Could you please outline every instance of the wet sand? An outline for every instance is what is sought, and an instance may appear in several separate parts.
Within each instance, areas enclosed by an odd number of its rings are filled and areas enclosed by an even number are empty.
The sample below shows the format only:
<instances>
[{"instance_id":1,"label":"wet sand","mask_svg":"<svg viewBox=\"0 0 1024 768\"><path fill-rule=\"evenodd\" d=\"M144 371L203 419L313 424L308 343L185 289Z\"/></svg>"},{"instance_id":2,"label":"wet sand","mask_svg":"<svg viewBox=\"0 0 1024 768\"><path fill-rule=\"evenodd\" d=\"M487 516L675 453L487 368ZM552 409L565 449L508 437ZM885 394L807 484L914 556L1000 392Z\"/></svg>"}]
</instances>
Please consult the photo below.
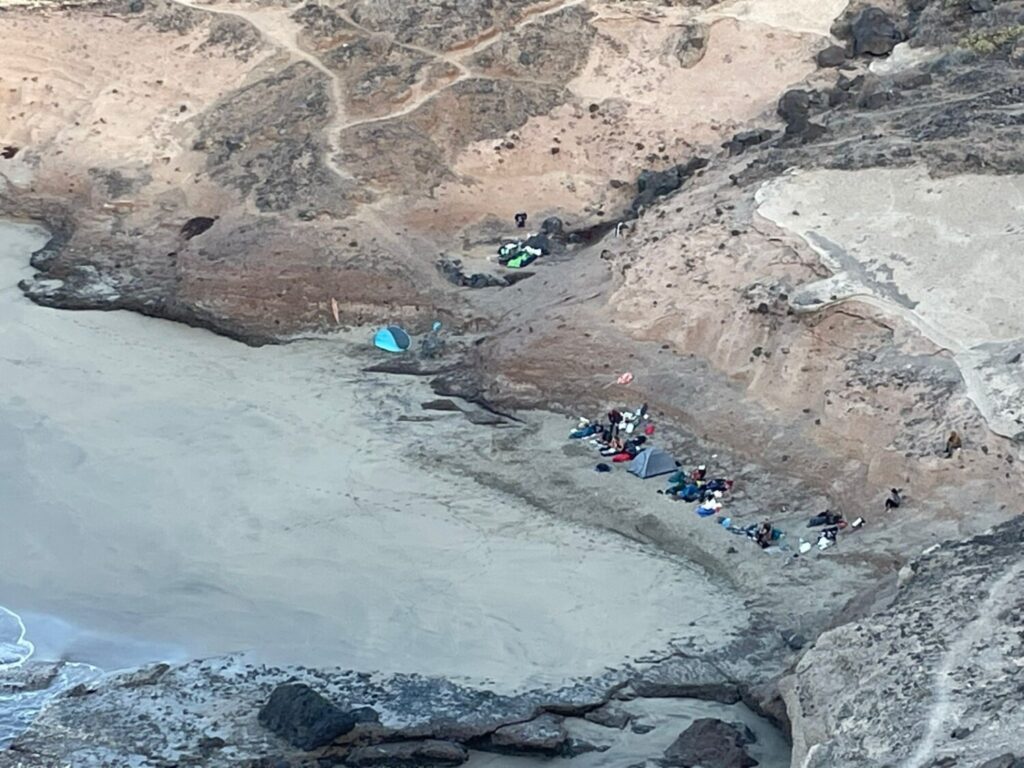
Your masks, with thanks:
<instances>
[{"instance_id":1,"label":"wet sand","mask_svg":"<svg viewBox=\"0 0 1024 768\"><path fill-rule=\"evenodd\" d=\"M6 516L1 603L22 614L54 615L67 624L35 620L36 630L64 635L35 642L53 654L109 666L140 662L140 654L195 656L247 650L266 662L420 672L490 681L499 689L549 683L598 672L665 645L684 627L688 636L712 640L745 624L744 614L697 570L614 536L551 518L522 500L474 482L471 467L501 459L473 453L458 476L412 460L425 444L458 452L460 430L490 429L455 420L404 422L430 394L420 382L361 374L345 343L323 340L254 349L196 330L124 313L67 313L36 307L22 296L15 283L29 274L27 254L45 240L40 230L4 224L0 262L0 378L0 488Z\"/></svg>"}]
</instances>

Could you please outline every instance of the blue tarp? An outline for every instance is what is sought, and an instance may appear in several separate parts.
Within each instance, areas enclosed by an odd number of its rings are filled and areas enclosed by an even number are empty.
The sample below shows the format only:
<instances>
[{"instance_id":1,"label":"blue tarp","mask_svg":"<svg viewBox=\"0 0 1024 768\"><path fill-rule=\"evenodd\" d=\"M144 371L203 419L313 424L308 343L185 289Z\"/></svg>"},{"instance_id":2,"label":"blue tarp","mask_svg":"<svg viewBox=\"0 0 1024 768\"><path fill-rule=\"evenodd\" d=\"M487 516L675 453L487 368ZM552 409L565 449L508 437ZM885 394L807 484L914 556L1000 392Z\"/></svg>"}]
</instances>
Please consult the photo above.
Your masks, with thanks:
<instances>
[{"instance_id":1,"label":"blue tarp","mask_svg":"<svg viewBox=\"0 0 1024 768\"><path fill-rule=\"evenodd\" d=\"M411 343L409 335L401 328L397 326L388 326L379 330L376 334L374 340L375 346L386 351L398 353L406 351L409 347Z\"/></svg>"}]
</instances>

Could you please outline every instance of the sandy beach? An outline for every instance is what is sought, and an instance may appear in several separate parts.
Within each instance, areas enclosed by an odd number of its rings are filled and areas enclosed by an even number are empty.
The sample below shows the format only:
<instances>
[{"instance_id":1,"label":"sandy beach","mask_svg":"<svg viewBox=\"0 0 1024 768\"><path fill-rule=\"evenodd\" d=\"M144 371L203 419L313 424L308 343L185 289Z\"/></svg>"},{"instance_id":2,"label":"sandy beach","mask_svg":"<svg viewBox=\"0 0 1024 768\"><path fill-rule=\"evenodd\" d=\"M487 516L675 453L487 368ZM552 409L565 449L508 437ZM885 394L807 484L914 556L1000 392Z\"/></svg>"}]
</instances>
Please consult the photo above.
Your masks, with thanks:
<instances>
[{"instance_id":1,"label":"sandy beach","mask_svg":"<svg viewBox=\"0 0 1024 768\"><path fill-rule=\"evenodd\" d=\"M502 460L474 449L457 477L410 459L432 445L451 458L465 430L487 430L455 415L428 422L399 421L431 395L420 382L362 374L343 343L317 340L255 350L211 334L126 313L66 313L36 307L14 285L27 271L27 256L46 236L35 228L5 225L0 266L4 396L0 404L0 486L11 525L4 536L4 604L26 617L28 635L42 652L110 668L152 660L245 651L264 661L420 672L484 680L506 689L594 673L666 645L681 634L707 641L745 621L742 615L699 571L622 539L548 517L525 502L472 481L472 465Z\"/></svg>"}]
</instances>

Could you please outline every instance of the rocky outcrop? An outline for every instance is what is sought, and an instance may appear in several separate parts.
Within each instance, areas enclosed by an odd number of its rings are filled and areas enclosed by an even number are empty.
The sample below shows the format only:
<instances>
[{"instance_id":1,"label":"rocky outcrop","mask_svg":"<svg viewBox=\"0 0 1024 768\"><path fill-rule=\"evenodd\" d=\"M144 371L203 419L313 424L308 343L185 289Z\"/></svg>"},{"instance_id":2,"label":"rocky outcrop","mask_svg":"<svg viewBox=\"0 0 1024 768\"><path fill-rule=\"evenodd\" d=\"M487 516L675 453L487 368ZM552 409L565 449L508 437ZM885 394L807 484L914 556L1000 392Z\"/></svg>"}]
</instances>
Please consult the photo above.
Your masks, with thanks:
<instances>
[{"instance_id":1,"label":"rocky outcrop","mask_svg":"<svg viewBox=\"0 0 1024 768\"><path fill-rule=\"evenodd\" d=\"M299 749L309 751L325 746L353 730L358 723L377 721L378 715L371 708L363 708L350 712L344 712L307 685L299 683L282 684L275 689L266 704L260 709L258 719L263 726Z\"/></svg>"},{"instance_id":2,"label":"rocky outcrop","mask_svg":"<svg viewBox=\"0 0 1024 768\"><path fill-rule=\"evenodd\" d=\"M860 11L853 19L850 25L849 31L852 42L852 51L854 55L869 54L880 56L889 54L898 43L902 41L903 36L890 16L882 9L875 7L869 7Z\"/></svg>"},{"instance_id":3,"label":"rocky outcrop","mask_svg":"<svg viewBox=\"0 0 1024 768\"><path fill-rule=\"evenodd\" d=\"M636 183L637 194L634 198L631 206L633 213L638 213L651 205L659 198L671 194L680 188L684 182L707 165L709 161L705 158L695 157L682 164L676 165L661 171L645 170L640 173Z\"/></svg>"},{"instance_id":4,"label":"rocky outcrop","mask_svg":"<svg viewBox=\"0 0 1024 768\"><path fill-rule=\"evenodd\" d=\"M883 610L825 633L801 659L793 674L782 682L782 690L793 725L794 764L814 768L841 765L851 768L879 768L896 763L913 768L941 765L974 766L1005 763L1019 746L1024 715L1019 708L1005 706L1020 690L1019 672L1024 653L1020 629L1024 616L1024 518L1019 518L971 539L939 545L903 569L899 588L890 605Z\"/></svg>"},{"instance_id":5,"label":"rocky outcrop","mask_svg":"<svg viewBox=\"0 0 1024 768\"><path fill-rule=\"evenodd\" d=\"M563 718L552 714L545 714L528 722L504 726L496 730L489 738L489 745L496 749L516 753L539 753L554 755L561 753L570 737L563 724Z\"/></svg>"},{"instance_id":6,"label":"rocky outcrop","mask_svg":"<svg viewBox=\"0 0 1024 768\"><path fill-rule=\"evenodd\" d=\"M377 744L372 746L353 748L345 758L344 764L356 768L375 768L379 766L384 768L403 767L418 768L422 766L448 766L459 765L468 759L470 753L461 745L450 741L424 740L420 741Z\"/></svg>"},{"instance_id":7,"label":"rocky outcrop","mask_svg":"<svg viewBox=\"0 0 1024 768\"><path fill-rule=\"evenodd\" d=\"M694 721L666 750L660 764L669 768L751 768L758 765L758 761L753 759L746 751L744 747L754 741L754 737L750 730L741 724L730 724L714 718L705 718Z\"/></svg>"},{"instance_id":8,"label":"rocky outcrop","mask_svg":"<svg viewBox=\"0 0 1024 768\"><path fill-rule=\"evenodd\" d=\"M754 734L747 728L741 724L726 723L714 718L703 718L693 722L669 747L660 763L667 768L739 768L752 768L759 763L743 749L745 745L754 742Z\"/></svg>"}]
</instances>

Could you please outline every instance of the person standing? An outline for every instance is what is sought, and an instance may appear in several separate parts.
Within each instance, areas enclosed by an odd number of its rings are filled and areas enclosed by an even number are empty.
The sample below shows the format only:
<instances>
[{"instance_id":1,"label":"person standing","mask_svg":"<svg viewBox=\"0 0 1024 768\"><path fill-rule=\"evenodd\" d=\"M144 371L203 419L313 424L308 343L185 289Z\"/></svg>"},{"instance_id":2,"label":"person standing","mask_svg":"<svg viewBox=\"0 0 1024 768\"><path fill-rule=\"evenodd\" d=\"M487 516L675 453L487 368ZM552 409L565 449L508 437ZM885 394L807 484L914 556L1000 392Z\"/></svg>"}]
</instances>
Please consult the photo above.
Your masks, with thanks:
<instances>
[{"instance_id":1,"label":"person standing","mask_svg":"<svg viewBox=\"0 0 1024 768\"><path fill-rule=\"evenodd\" d=\"M952 430L946 442L945 457L951 459L955 452L962 450L962 442L961 438L956 430Z\"/></svg>"}]
</instances>

